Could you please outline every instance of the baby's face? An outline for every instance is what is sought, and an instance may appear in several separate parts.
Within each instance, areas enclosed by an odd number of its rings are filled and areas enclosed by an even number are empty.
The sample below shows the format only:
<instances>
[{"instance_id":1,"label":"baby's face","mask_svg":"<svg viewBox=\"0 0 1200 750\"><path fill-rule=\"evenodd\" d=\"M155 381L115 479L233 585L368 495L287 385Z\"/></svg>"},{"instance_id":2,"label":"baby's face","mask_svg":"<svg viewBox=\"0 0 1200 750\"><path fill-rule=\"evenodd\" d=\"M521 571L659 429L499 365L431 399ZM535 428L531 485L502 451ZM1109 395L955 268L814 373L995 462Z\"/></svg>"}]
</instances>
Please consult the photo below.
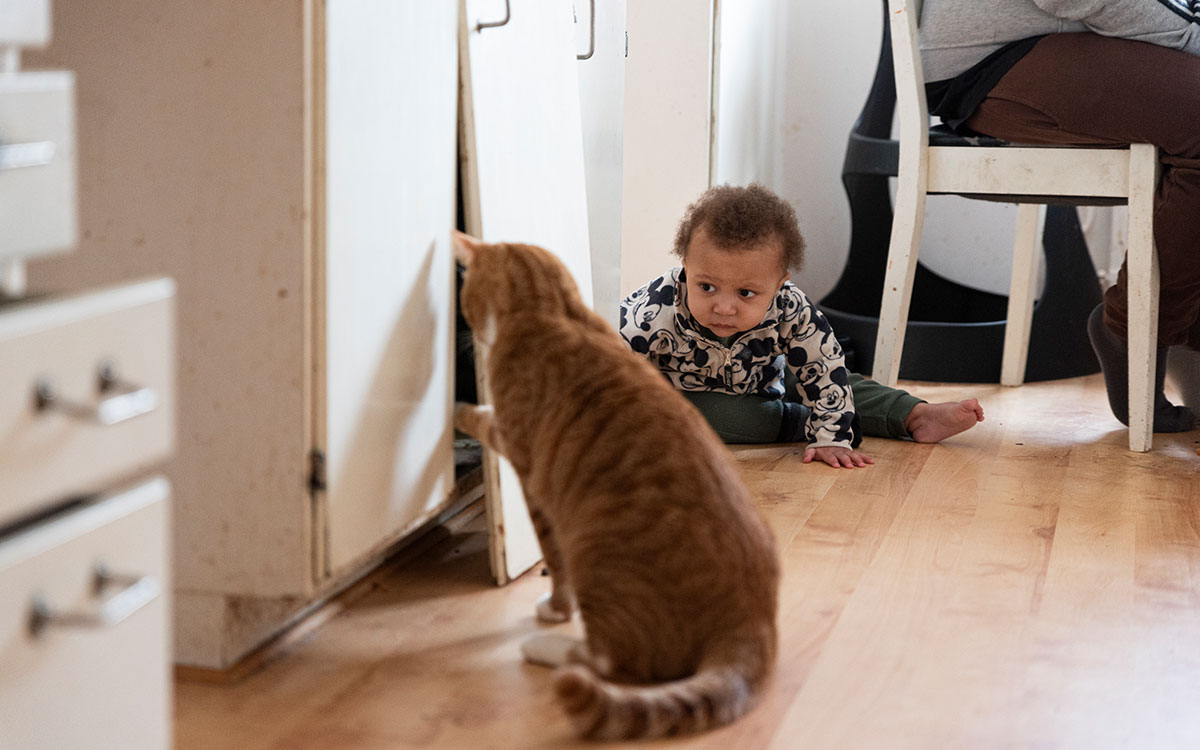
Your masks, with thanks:
<instances>
[{"instance_id":1,"label":"baby's face","mask_svg":"<svg viewBox=\"0 0 1200 750\"><path fill-rule=\"evenodd\" d=\"M775 236L758 243L736 248L723 248L714 244L703 225L692 236L682 264L686 270L687 304L693 318L718 336L725 337L752 329L763 320L776 294L789 277L783 266L783 251L781 241Z\"/></svg>"}]
</instances>

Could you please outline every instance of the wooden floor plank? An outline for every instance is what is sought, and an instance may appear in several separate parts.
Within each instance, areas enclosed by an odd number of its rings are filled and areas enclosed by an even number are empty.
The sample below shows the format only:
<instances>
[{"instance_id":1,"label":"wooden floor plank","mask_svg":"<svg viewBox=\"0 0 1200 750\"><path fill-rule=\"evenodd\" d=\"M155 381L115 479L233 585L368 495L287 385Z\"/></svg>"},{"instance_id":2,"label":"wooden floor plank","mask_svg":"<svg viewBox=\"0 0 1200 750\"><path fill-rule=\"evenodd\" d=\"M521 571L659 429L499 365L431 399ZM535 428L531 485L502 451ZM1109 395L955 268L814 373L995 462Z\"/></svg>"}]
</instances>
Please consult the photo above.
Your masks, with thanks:
<instances>
[{"instance_id":1,"label":"wooden floor plank","mask_svg":"<svg viewBox=\"0 0 1200 750\"><path fill-rule=\"evenodd\" d=\"M1152 454L1129 453L1125 429L1109 415L1099 375L1019 387L904 384L931 401L980 396L988 418L972 430L935 446L868 438L863 447L878 463L866 469L842 470L803 464L796 446L742 447L735 452L758 505L778 538L784 569L779 616L781 643L777 677L758 709L734 725L706 735L654 744L674 748L1179 748L1200 746L1200 432L1156 436ZM535 630L533 604L548 585L536 570L500 590L489 582L485 532L468 525L420 558L371 579L371 587L264 668L231 685L177 681L176 745L179 750L364 750L406 748L581 748L551 698L551 672L520 662L519 643ZM578 634L576 622L559 628Z\"/></svg>"}]
</instances>

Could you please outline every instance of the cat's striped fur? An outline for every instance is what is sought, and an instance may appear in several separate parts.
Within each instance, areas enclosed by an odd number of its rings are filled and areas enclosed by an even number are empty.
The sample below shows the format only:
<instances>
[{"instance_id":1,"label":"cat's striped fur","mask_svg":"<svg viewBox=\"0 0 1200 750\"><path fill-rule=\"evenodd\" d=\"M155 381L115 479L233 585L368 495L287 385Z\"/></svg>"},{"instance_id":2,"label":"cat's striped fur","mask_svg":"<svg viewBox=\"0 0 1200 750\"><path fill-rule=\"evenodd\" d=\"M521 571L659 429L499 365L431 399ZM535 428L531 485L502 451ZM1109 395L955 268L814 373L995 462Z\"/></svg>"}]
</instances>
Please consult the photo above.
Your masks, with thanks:
<instances>
[{"instance_id":1,"label":"cat's striped fur","mask_svg":"<svg viewBox=\"0 0 1200 750\"><path fill-rule=\"evenodd\" d=\"M631 352L611 327L584 305L568 272L558 258L538 247L510 244L487 245L460 234L455 241L467 270L459 302L484 351L493 402L491 407L458 407L456 423L507 456L519 475L552 579L552 595L538 607L541 620L567 620L576 601L586 635L555 676L558 699L582 736L607 739L652 737L694 732L729 723L749 710L761 696L775 664L779 565L772 535L753 507L730 454L703 418L645 359Z\"/></svg>"}]
</instances>

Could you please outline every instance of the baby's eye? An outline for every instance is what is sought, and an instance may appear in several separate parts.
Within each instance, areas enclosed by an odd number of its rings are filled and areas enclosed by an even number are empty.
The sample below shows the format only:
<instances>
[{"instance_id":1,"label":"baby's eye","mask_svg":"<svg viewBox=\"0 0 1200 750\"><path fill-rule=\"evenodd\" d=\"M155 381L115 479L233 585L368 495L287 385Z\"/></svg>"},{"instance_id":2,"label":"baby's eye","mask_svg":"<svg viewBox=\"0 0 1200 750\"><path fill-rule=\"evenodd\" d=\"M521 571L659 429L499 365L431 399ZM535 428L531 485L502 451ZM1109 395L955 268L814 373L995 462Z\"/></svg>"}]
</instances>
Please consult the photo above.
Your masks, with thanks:
<instances>
[{"instance_id":1,"label":"baby's eye","mask_svg":"<svg viewBox=\"0 0 1200 750\"><path fill-rule=\"evenodd\" d=\"M747 289L739 289L739 295L743 298L749 299L757 296L757 292Z\"/></svg>"},{"instance_id":2,"label":"baby's eye","mask_svg":"<svg viewBox=\"0 0 1200 750\"><path fill-rule=\"evenodd\" d=\"M715 290L715 287L711 284L703 282L698 284L700 290L707 293Z\"/></svg>"}]
</instances>

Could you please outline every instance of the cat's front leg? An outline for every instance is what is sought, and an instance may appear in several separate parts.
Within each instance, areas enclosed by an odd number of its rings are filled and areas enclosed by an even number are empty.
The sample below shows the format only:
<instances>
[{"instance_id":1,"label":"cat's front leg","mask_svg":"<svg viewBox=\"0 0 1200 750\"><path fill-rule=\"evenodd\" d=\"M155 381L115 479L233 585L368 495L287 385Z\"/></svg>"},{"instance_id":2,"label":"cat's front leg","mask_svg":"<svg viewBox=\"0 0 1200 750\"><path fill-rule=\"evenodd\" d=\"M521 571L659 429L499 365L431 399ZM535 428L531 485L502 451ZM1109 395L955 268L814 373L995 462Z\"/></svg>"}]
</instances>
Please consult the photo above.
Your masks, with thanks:
<instances>
[{"instance_id":1,"label":"cat's front leg","mask_svg":"<svg viewBox=\"0 0 1200 750\"><path fill-rule=\"evenodd\" d=\"M531 505L529 509L531 521L538 538L544 561L551 578L551 591L537 599L536 610L538 620L547 623L561 623L569 620L575 608L575 597L566 572L564 562L550 523L542 512ZM527 493L526 498L528 503L529 497Z\"/></svg>"},{"instance_id":2,"label":"cat's front leg","mask_svg":"<svg viewBox=\"0 0 1200 750\"><path fill-rule=\"evenodd\" d=\"M490 404L482 406L460 402L455 404L454 421L455 428L479 440L485 447L504 454L500 441L493 408Z\"/></svg>"},{"instance_id":3,"label":"cat's front leg","mask_svg":"<svg viewBox=\"0 0 1200 750\"><path fill-rule=\"evenodd\" d=\"M556 585L555 589L542 595L537 601L535 607L538 621L554 624L566 622L571 618L573 610L573 599L568 586L565 590L565 594L560 592Z\"/></svg>"}]
</instances>

